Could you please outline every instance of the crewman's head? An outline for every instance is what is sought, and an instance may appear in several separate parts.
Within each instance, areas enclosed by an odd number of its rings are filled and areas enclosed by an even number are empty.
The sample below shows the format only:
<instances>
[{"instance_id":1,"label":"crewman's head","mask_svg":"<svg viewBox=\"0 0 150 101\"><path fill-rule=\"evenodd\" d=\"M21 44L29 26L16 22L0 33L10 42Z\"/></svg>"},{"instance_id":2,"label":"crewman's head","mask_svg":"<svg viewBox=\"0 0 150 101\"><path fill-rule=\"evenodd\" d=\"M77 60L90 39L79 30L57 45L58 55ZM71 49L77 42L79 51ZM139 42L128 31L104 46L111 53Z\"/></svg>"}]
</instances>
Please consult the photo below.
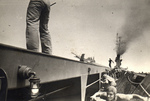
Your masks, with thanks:
<instances>
[{"instance_id":1,"label":"crewman's head","mask_svg":"<svg viewBox=\"0 0 150 101\"><path fill-rule=\"evenodd\" d=\"M113 86L109 86L106 91L107 91L107 101L115 101L116 97L117 89Z\"/></svg>"},{"instance_id":2,"label":"crewman's head","mask_svg":"<svg viewBox=\"0 0 150 101\"><path fill-rule=\"evenodd\" d=\"M105 84L109 84L109 82L107 78L107 74L105 74L103 75L101 80L104 81L101 83Z\"/></svg>"}]
</instances>

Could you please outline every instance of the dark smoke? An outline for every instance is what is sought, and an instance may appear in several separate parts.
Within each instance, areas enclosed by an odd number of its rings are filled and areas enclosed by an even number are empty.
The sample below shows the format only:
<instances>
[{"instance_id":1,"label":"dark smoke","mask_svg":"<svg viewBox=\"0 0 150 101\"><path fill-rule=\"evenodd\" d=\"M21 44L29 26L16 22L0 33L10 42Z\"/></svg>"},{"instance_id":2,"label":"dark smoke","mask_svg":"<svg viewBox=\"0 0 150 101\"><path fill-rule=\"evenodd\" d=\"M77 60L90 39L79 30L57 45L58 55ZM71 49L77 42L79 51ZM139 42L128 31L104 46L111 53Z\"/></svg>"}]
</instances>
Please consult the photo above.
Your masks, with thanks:
<instances>
[{"instance_id":1,"label":"dark smoke","mask_svg":"<svg viewBox=\"0 0 150 101\"><path fill-rule=\"evenodd\" d=\"M117 49L117 54L120 54L121 55L125 53L129 47L130 43L134 42L135 40L141 36L144 32L145 31L149 29L150 29L150 10L149 12L150 8L150 0L129 0L131 1L130 6L128 9L127 13L127 17L126 17L124 25L122 27L120 32L119 33L120 38L121 36L120 51L118 47Z\"/></svg>"}]
</instances>

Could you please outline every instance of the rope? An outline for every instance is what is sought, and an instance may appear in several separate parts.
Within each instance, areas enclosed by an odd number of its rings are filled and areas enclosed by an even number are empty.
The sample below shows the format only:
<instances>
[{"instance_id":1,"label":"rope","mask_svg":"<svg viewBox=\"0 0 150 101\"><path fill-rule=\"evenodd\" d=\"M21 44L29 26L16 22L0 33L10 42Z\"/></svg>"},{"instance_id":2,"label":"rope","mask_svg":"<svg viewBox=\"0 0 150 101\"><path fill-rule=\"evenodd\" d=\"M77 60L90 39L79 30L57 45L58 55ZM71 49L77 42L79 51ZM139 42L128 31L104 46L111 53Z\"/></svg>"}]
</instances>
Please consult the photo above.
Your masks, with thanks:
<instances>
[{"instance_id":1,"label":"rope","mask_svg":"<svg viewBox=\"0 0 150 101\"><path fill-rule=\"evenodd\" d=\"M28 100L31 101L35 101L36 100L43 99L48 96L55 93L66 89L72 86L67 86L62 88L61 88L51 92L40 96L34 99Z\"/></svg>"},{"instance_id":2,"label":"rope","mask_svg":"<svg viewBox=\"0 0 150 101\"><path fill-rule=\"evenodd\" d=\"M128 75L128 81L133 84L139 85L142 89L148 96L149 98L150 96L150 95L141 84L143 82L137 83L136 83L130 80L130 79Z\"/></svg>"},{"instance_id":3,"label":"rope","mask_svg":"<svg viewBox=\"0 0 150 101\"><path fill-rule=\"evenodd\" d=\"M1 77L0 78L1 79L6 78L3 76Z\"/></svg>"},{"instance_id":4,"label":"rope","mask_svg":"<svg viewBox=\"0 0 150 101\"><path fill-rule=\"evenodd\" d=\"M143 90L148 96L149 98L150 96L150 95L141 84L139 84L140 86Z\"/></svg>"},{"instance_id":5,"label":"rope","mask_svg":"<svg viewBox=\"0 0 150 101\"><path fill-rule=\"evenodd\" d=\"M99 79L94 82L86 86L86 88L90 87L91 86L101 80L102 79Z\"/></svg>"},{"instance_id":6,"label":"rope","mask_svg":"<svg viewBox=\"0 0 150 101\"><path fill-rule=\"evenodd\" d=\"M127 78L130 83L137 85L141 84L139 83L138 83L131 81L131 78L130 80L129 75Z\"/></svg>"}]
</instances>

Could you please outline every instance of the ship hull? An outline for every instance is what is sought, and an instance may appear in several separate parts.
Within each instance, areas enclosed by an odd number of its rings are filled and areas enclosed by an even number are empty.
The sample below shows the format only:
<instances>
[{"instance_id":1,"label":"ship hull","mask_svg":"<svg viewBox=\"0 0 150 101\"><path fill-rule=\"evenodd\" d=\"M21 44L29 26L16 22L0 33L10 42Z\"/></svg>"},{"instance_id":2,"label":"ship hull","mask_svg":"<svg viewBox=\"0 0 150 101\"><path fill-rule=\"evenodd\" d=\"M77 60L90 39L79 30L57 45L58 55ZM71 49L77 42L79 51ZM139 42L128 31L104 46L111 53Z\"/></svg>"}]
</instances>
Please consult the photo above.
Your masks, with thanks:
<instances>
[{"instance_id":1,"label":"ship hull","mask_svg":"<svg viewBox=\"0 0 150 101\"><path fill-rule=\"evenodd\" d=\"M1 44L0 45L0 68L1 68L6 72L8 81L8 85L7 90L8 88L7 100L12 101L20 101L31 100L29 91L30 89L29 85L30 85L29 79L23 79L18 76L19 67L24 66L29 67L35 72L37 77L40 78L40 91L39 98L34 100L46 99L50 99L51 101L55 101L57 98L57 101L75 101L73 100L79 101L83 101L99 89L100 85L99 86L100 82L97 82L91 86L87 88L86 86L96 80L100 79L100 76L102 72L104 72L107 67L98 65L85 63L68 59L51 55L48 55L37 52L30 51L25 49L22 49L5 45Z\"/></svg>"}]
</instances>

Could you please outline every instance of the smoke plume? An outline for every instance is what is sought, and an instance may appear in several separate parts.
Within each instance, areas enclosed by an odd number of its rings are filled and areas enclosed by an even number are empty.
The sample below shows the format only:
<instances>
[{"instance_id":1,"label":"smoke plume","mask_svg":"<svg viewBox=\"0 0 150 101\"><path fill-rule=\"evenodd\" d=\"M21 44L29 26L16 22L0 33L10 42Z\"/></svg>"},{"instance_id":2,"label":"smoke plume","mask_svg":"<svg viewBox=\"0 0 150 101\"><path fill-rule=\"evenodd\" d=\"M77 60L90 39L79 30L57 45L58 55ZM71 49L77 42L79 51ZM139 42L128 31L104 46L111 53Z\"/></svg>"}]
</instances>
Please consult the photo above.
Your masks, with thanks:
<instances>
[{"instance_id":1,"label":"smoke plume","mask_svg":"<svg viewBox=\"0 0 150 101\"><path fill-rule=\"evenodd\" d=\"M150 8L150 0L131 0L132 2L130 3L130 7L128 8L127 15L125 21L125 22L121 28L121 32L120 30L119 35L121 37L120 50L117 46L117 54L121 54L120 55L124 54L127 50L130 44L131 43L142 35L144 31L148 30L149 28L150 30L150 10L149 12Z\"/></svg>"}]
</instances>

